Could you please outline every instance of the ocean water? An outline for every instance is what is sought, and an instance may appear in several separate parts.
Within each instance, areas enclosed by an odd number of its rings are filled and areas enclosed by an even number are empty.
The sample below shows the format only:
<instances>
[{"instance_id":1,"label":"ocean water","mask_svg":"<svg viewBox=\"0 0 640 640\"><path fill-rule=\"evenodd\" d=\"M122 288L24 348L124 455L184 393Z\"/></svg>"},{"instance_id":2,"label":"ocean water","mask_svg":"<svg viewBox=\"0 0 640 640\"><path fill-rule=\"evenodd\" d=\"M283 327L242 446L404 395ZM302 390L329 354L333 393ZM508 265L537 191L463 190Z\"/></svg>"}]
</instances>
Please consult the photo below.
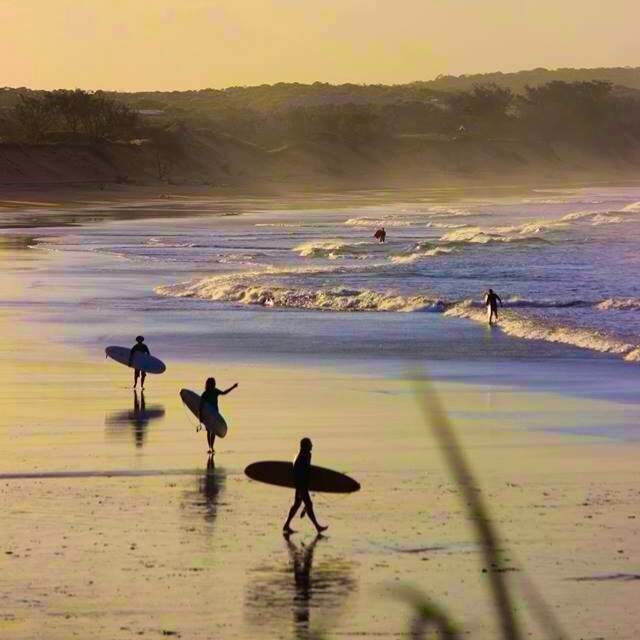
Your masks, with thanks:
<instances>
[{"instance_id":1,"label":"ocean water","mask_svg":"<svg viewBox=\"0 0 640 640\"><path fill-rule=\"evenodd\" d=\"M181 335L182 348L196 350L210 335L222 338L219 353L328 355L337 357L346 353L386 357L481 358L500 349L500 335L517 339L503 345L534 357L557 345L605 354L637 363L640 355L640 188L605 187L584 189L535 190L522 194L437 197L428 195L359 194L311 199L168 199L126 204L91 206L89 222L57 212L56 227L35 215L27 244L41 258L46 254L46 273L32 273L21 302L62 320L71 339L91 340L128 334L127 322L166 336ZM486 325L483 293L491 286L505 302L491 342L465 339L464 324ZM4 221L5 233L25 235L27 224L15 217ZM387 229L387 242L381 245L371 236L380 225ZM441 317L436 338L429 315Z\"/></svg>"}]
</instances>

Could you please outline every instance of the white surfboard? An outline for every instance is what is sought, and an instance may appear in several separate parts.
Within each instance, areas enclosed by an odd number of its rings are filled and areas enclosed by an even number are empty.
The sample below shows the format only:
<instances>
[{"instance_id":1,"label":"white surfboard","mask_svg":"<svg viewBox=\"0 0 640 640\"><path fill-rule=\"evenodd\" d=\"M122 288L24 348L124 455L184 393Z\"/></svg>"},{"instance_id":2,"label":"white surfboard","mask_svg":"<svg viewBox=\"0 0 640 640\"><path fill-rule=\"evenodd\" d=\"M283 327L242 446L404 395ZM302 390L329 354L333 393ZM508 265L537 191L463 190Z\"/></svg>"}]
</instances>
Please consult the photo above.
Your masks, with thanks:
<instances>
[{"instance_id":1,"label":"white surfboard","mask_svg":"<svg viewBox=\"0 0 640 640\"><path fill-rule=\"evenodd\" d=\"M141 352L136 352L134 355L131 368L138 369L146 373L153 374L161 374L166 370L166 366L162 361L155 357ZM113 346L108 346L105 350L106 356L123 365L129 366L129 360L131 349L125 347Z\"/></svg>"},{"instance_id":2,"label":"white surfboard","mask_svg":"<svg viewBox=\"0 0 640 640\"><path fill-rule=\"evenodd\" d=\"M227 432L228 427L224 417L212 406L207 402L205 402L202 413L202 422L207 430L212 430L219 438L224 438ZM193 391L186 389L180 389L180 396L183 402L196 418L200 419L199 413L200 401L201 396Z\"/></svg>"}]
</instances>

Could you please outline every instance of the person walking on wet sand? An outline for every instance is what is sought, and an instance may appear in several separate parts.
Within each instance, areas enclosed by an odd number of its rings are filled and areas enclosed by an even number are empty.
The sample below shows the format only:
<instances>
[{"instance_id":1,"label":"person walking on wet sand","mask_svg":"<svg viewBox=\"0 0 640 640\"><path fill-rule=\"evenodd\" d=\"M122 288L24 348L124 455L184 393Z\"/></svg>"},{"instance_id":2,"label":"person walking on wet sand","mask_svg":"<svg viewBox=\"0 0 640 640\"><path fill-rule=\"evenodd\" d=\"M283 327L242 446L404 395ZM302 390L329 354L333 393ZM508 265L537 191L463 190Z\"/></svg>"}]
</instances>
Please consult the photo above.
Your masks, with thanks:
<instances>
[{"instance_id":1,"label":"person walking on wet sand","mask_svg":"<svg viewBox=\"0 0 640 640\"><path fill-rule=\"evenodd\" d=\"M497 323L498 317L497 304L499 301L501 308L503 305L501 298L490 288L485 295L484 301L487 308L488 321L491 326L494 316Z\"/></svg>"},{"instance_id":2,"label":"person walking on wet sand","mask_svg":"<svg viewBox=\"0 0 640 640\"><path fill-rule=\"evenodd\" d=\"M150 351L148 347L144 342L144 337L140 335L136 337L136 343L130 351L128 366L131 367L136 353L142 353L150 355ZM134 371L134 383L133 388L136 388L138 379L139 377L141 380L141 389L144 389L144 384L146 376L145 372L136 368Z\"/></svg>"},{"instance_id":3,"label":"person walking on wet sand","mask_svg":"<svg viewBox=\"0 0 640 640\"><path fill-rule=\"evenodd\" d=\"M300 450L293 464L293 471L295 487L295 495L294 502L289 511L287 519L283 527L283 534L289 534L294 532L290 525L300 506L304 504L303 516L306 513L319 534L326 530L328 527L319 524L314 513L313 504L309 492L309 478L311 463L311 453L313 445L309 438L305 437L300 442Z\"/></svg>"},{"instance_id":4,"label":"person walking on wet sand","mask_svg":"<svg viewBox=\"0 0 640 640\"><path fill-rule=\"evenodd\" d=\"M221 395L225 395L237 387L238 387L238 383L234 383L232 386L225 390L216 389L216 379L211 377L206 380L205 389L201 396L200 401L198 415L200 423L202 424L202 414L205 403L208 403L216 413L219 413L218 398ZM207 426L207 440L209 448L208 453L213 454L214 452L215 431Z\"/></svg>"}]
</instances>

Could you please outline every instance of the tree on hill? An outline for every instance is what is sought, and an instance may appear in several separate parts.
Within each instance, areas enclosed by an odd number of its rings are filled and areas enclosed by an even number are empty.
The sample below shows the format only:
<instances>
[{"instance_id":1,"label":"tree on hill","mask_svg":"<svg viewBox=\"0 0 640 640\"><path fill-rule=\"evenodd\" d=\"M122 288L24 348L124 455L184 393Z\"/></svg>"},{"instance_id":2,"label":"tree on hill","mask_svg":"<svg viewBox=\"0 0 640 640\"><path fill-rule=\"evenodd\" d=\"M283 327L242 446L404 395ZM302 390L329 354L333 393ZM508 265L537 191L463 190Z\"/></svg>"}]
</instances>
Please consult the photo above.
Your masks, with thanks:
<instances>
[{"instance_id":1,"label":"tree on hill","mask_svg":"<svg viewBox=\"0 0 640 640\"><path fill-rule=\"evenodd\" d=\"M11 114L19 126L19 136L26 141L38 143L44 141L47 135L57 131L74 135L83 134L90 137L114 139L134 135L139 123L138 114L123 104L109 98L101 92L92 93L77 89L75 90L59 90L34 94L21 95L20 101L13 109Z\"/></svg>"},{"instance_id":2,"label":"tree on hill","mask_svg":"<svg viewBox=\"0 0 640 640\"><path fill-rule=\"evenodd\" d=\"M566 141L592 143L601 139L604 131L612 133L611 128L614 124L617 99L612 96L612 87L610 83L597 81L571 83L556 81L544 85L526 88L526 95L519 101L519 109L523 123L530 134L543 138L548 141Z\"/></svg>"},{"instance_id":3,"label":"tree on hill","mask_svg":"<svg viewBox=\"0 0 640 640\"><path fill-rule=\"evenodd\" d=\"M508 112L513 102L514 96L510 89L500 87L494 84L475 86L471 92L454 93L448 98L447 102L454 116L458 118L461 124L471 124L474 129L495 129L505 124L509 117Z\"/></svg>"}]
</instances>

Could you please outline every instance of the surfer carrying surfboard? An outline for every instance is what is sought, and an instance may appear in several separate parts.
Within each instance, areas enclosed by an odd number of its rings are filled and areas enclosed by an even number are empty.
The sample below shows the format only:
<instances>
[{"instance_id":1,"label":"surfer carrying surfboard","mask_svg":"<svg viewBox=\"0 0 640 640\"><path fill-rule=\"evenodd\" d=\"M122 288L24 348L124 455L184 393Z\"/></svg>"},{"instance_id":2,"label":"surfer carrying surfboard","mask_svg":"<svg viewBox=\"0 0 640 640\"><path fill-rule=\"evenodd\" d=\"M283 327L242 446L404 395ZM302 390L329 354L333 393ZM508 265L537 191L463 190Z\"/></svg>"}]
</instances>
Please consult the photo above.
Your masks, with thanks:
<instances>
[{"instance_id":1,"label":"surfer carrying surfboard","mask_svg":"<svg viewBox=\"0 0 640 640\"><path fill-rule=\"evenodd\" d=\"M140 335L136 337L136 344L131 348L129 358L128 367L132 366L133 359L136 353L142 353L150 355L149 347L144 342L144 337ZM134 371L134 383L133 388L136 388L139 376L141 380L141 389L144 389L144 384L146 376L146 372L137 368Z\"/></svg>"},{"instance_id":2,"label":"surfer carrying surfboard","mask_svg":"<svg viewBox=\"0 0 640 640\"><path fill-rule=\"evenodd\" d=\"M485 295L484 301L487 308L488 316L488 321L491 326L494 316L497 323L498 317L497 306L498 300L502 308L503 304L501 299L490 287L488 291Z\"/></svg>"},{"instance_id":3,"label":"surfer carrying surfboard","mask_svg":"<svg viewBox=\"0 0 640 640\"><path fill-rule=\"evenodd\" d=\"M206 380L205 389L200 398L198 413L198 417L201 424L203 423L203 411L205 404L209 404L214 411L219 414L218 399L219 395L225 395L237 387L239 383L234 383L232 386L225 390L216 389L216 379L211 377ZM213 447L216 435L213 428L209 428L209 424L207 422L207 439L209 447L209 453L214 453Z\"/></svg>"},{"instance_id":4,"label":"surfer carrying surfboard","mask_svg":"<svg viewBox=\"0 0 640 640\"><path fill-rule=\"evenodd\" d=\"M382 227L378 229L377 229L373 235L373 237L377 239L380 243L385 243L386 239L386 230Z\"/></svg>"},{"instance_id":5,"label":"surfer carrying surfboard","mask_svg":"<svg viewBox=\"0 0 640 640\"><path fill-rule=\"evenodd\" d=\"M319 535L329 527L318 524L314 511L313 504L309 492L309 479L311 464L312 441L307 436L300 441L300 449L293 465L293 471L295 487L295 498L283 528L283 533L287 534L295 532L290 526L291 521L295 516L300 506L304 504L303 516L305 512L314 525Z\"/></svg>"}]
</instances>

